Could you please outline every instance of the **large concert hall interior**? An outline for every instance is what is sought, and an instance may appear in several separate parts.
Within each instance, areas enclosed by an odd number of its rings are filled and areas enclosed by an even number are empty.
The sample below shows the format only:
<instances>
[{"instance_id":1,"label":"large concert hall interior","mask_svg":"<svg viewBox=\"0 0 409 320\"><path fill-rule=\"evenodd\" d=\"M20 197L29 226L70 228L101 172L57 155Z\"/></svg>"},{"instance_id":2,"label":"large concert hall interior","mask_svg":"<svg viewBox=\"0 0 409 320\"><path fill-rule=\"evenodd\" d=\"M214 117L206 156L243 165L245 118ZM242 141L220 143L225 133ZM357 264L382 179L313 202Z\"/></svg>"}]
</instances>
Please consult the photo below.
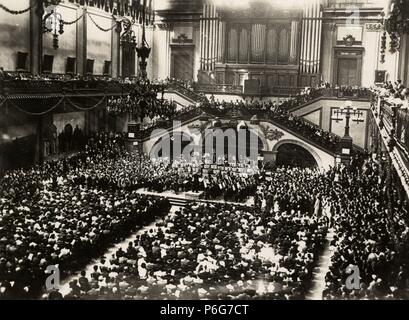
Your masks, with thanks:
<instances>
[{"instance_id":1,"label":"large concert hall interior","mask_svg":"<svg viewBox=\"0 0 409 320\"><path fill-rule=\"evenodd\" d=\"M73 300L409 300L409 0L0 0L0 299Z\"/></svg>"}]
</instances>

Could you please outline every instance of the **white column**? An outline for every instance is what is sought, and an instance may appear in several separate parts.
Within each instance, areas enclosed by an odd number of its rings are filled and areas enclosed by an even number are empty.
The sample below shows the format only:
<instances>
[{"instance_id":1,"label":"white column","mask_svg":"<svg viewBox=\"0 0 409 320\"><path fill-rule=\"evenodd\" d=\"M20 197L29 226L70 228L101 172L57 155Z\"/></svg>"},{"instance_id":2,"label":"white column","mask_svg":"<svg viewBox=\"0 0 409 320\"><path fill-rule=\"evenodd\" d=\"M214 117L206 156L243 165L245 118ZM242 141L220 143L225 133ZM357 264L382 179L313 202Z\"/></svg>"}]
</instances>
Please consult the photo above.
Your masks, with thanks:
<instances>
[{"instance_id":1,"label":"white column","mask_svg":"<svg viewBox=\"0 0 409 320\"><path fill-rule=\"evenodd\" d=\"M319 14L319 18L318 23L319 21L318 28L318 36L317 51L318 49L317 56L317 73L320 73L321 71L321 49L322 31L322 20L323 14L321 10L320 9L320 5L318 2Z\"/></svg>"},{"instance_id":2,"label":"white column","mask_svg":"<svg viewBox=\"0 0 409 320\"><path fill-rule=\"evenodd\" d=\"M297 48L298 30L298 21L292 21L291 24L291 37L290 56L290 63L294 63L296 58L297 52Z\"/></svg>"},{"instance_id":3,"label":"white column","mask_svg":"<svg viewBox=\"0 0 409 320\"><path fill-rule=\"evenodd\" d=\"M204 30L203 13L200 18L200 53L200 70L203 70L203 65L204 47L204 37L203 39L204 34Z\"/></svg>"}]
</instances>

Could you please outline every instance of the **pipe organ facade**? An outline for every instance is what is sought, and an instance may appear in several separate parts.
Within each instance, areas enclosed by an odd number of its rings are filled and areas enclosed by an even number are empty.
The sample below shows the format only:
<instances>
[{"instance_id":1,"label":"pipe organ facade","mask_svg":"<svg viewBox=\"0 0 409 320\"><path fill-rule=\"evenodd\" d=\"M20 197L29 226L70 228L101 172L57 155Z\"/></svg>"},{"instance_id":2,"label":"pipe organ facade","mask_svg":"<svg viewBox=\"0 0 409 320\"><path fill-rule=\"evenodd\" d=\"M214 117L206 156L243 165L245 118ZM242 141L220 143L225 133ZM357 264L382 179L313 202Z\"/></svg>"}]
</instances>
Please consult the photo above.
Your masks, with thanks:
<instances>
[{"instance_id":1,"label":"pipe organ facade","mask_svg":"<svg viewBox=\"0 0 409 320\"><path fill-rule=\"evenodd\" d=\"M300 72L307 81L306 85L311 85L307 79L312 77L317 81L316 77L320 74L321 70L320 65L322 29L322 19L321 0L311 0L307 5L306 9L304 12L302 20L301 54L300 61Z\"/></svg>"},{"instance_id":2,"label":"pipe organ facade","mask_svg":"<svg viewBox=\"0 0 409 320\"><path fill-rule=\"evenodd\" d=\"M265 6L254 3L249 10L225 10L208 4L204 5L200 23L201 49L201 65L198 78L199 82L232 85L238 85L256 90L269 90L273 87L298 87L298 81L300 50L301 46L300 39L300 28L302 13L299 9L295 12L275 10L273 7L266 10ZM207 51L207 39L217 39L216 51ZM208 21L216 22L214 28L208 28Z\"/></svg>"},{"instance_id":3,"label":"pipe organ facade","mask_svg":"<svg viewBox=\"0 0 409 320\"><path fill-rule=\"evenodd\" d=\"M211 4L203 4L203 13L200 19L200 50L201 54L200 59L200 70L207 71L213 71L218 56L219 48L219 38L220 34L219 31L220 25L218 16L216 10L216 6Z\"/></svg>"},{"instance_id":4,"label":"pipe organ facade","mask_svg":"<svg viewBox=\"0 0 409 320\"><path fill-rule=\"evenodd\" d=\"M382 66L377 61L376 53L379 51L376 43L380 30L370 27L377 24L381 9L376 7L366 7L359 10L359 19L353 20L354 27L348 26L351 22L347 15L347 3L342 0L314 0L304 1L305 5L289 9L283 4L275 6L274 1L252 0L248 7L224 5L223 1L205 0L186 0L184 5L177 14L161 12L163 21L172 25L173 31L172 37L176 42L170 44L171 57L176 60L168 65L178 65L181 72L169 76L178 77L185 75L185 80L192 80L204 85L221 86L240 87L244 93L270 95L280 92L284 95L292 94L307 86L314 86L323 81L341 85L367 85L374 81L372 73L360 71L370 68L382 71ZM184 8L188 5L198 4L193 7ZM191 66L191 72L183 70ZM348 42L344 38L353 40ZM364 64L365 59L370 62Z\"/></svg>"}]
</instances>

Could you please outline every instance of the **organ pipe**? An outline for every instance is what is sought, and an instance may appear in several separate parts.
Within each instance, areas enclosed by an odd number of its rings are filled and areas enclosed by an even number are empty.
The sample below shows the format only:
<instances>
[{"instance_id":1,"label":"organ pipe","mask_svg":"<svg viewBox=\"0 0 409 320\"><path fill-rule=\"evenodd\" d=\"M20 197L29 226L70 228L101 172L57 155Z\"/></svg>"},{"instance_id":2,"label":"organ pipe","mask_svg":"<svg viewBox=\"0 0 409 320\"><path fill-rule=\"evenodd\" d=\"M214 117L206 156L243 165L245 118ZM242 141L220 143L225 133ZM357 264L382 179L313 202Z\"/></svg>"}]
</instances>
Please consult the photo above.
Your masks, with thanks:
<instances>
[{"instance_id":1,"label":"organ pipe","mask_svg":"<svg viewBox=\"0 0 409 320\"><path fill-rule=\"evenodd\" d=\"M204 68L203 60L204 52L203 53L204 43L203 39L204 33L203 27L204 29L204 24L203 15L201 15L200 22L200 70L203 70Z\"/></svg>"},{"instance_id":2,"label":"organ pipe","mask_svg":"<svg viewBox=\"0 0 409 320\"><path fill-rule=\"evenodd\" d=\"M204 4L203 9L203 13L200 20L200 31L201 37L200 46L201 60L201 70L210 71L214 69L216 61L221 55L221 51L220 38L221 34L219 33L220 25L217 13L216 6L209 4Z\"/></svg>"},{"instance_id":3,"label":"organ pipe","mask_svg":"<svg viewBox=\"0 0 409 320\"><path fill-rule=\"evenodd\" d=\"M320 0L314 0L307 4L307 8L304 14L302 21L302 41L301 50L300 65L301 73L319 73L320 69L320 53L321 47L322 25L322 18L321 5Z\"/></svg>"}]
</instances>

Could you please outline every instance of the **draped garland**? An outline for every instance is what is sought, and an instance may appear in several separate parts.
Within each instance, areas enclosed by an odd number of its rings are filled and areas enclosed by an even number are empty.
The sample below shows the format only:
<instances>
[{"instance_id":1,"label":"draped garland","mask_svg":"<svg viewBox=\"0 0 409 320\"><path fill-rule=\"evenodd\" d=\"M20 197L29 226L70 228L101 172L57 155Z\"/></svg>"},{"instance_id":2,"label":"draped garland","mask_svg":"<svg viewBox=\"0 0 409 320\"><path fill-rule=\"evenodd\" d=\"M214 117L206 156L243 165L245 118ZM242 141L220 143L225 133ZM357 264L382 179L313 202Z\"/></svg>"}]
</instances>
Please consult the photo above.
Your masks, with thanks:
<instances>
[{"instance_id":1,"label":"draped garland","mask_svg":"<svg viewBox=\"0 0 409 320\"><path fill-rule=\"evenodd\" d=\"M128 16L132 17L134 21L139 21L139 23L142 23L142 13L144 7L146 13L145 20L147 24L153 24L155 17L155 13L152 4L152 0L70 0L70 2L75 3L80 5L84 5L96 7L105 11L114 14L112 15Z\"/></svg>"},{"instance_id":2,"label":"draped garland","mask_svg":"<svg viewBox=\"0 0 409 320\"><path fill-rule=\"evenodd\" d=\"M133 18L134 22L139 21L141 24L143 20L142 13L145 12L145 20L147 25L153 24L155 17L155 13L152 4L152 0L69 0L69 2L81 5L93 6L111 13L114 15L129 16ZM20 15L29 11L40 4L46 7L59 4L61 0L36 0L27 8L20 10L11 9L0 3L0 9L1 9L13 15ZM83 16L71 22L63 21L63 24L68 25L78 22ZM99 26L93 21L99 29L106 32L111 30L115 27L109 29L105 29Z\"/></svg>"},{"instance_id":3,"label":"draped garland","mask_svg":"<svg viewBox=\"0 0 409 320\"><path fill-rule=\"evenodd\" d=\"M78 18L70 22L65 22L67 21L62 20L62 24L67 25L71 25L76 23L84 17L84 14L81 14Z\"/></svg>"},{"instance_id":4,"label":"draped garland","mask_svg":"<svg viewBox=\"0 0 409 320\"><path fill-rule=\"evenodd\" d=\"M31 112L26 110L22 107L16 103L11 99L8 99L7 101L9 105L10 105L21 112L26 114L28 115L37 116L44 115L50 112L51 112L61 105L64 101L65 98L63 97L59 99L58 102L48 109L44 111L38 112Z\"/></svg>"},{"instance_id":5,"label":"draped garland","mask_svg":"<svg viewBox=\"0 0 409 320\"><path fill-rule=\"evenodd\" d=\"M108 32L112 30L117 26L116 23L111 27L109 28L104 28L99 25L93 18L91 14L88 13L88 16L93 23L100 31L104 32Z\"/></svg>"},{"instance_id":6,"label":"draped garland","mask_svg":"<svg viewBox=\"0 0 409 320\"><path fill-rule=\"evenodd\" d=\"M10 14L14 15L18 15L23 14L29 11L36 6L37 6L38 1L34 1L32 5L25 9L21 10L15 10L11 9L0 3L0 9L1 9L5 11Z\"/></svg>"},{"instance_id":7,"label":"draped garland","mask_svg":"<svg viewBox=\"0 0 409 320\"><path fill-rule=\"evenodd\" d=\"M104 96L95 104L91 107L85 107L87 108L81 107L81 106L77 104L71 99L67 97L66 100L70 105L79 110L81 110L86 111L95 109L99 107L106 101L106 97Z\"/></svg>"},{"instance_id":8,"label":"draped garland","mask_svg":"<svg viewBox=\"0 0 409 320\"><path fill-rule=\"evenodd\" d=\"M398 51L400 44L399 38L405 34L409 34L409 8L407 0L393 0L391 6L391 10L390 15L385 21L385 30L389 33L390 37L390 50L392 53Z\"/></svg>"},{"instance_id":9,"label":"draped garland","mask_svg":"<svg viewBox=\"0 0 409 320\"><path fill-rule=\"evenodd\" d=\"M7 98L0 102L0 107L7 102L6 106L9 105L23 113L28 115L37 116L44 115L53 111L60 106L67 104L81 111L87 111L95 109L102 106L105 101L106 103L106 96L103 97L97 102L91 106L87 107L82 107L73 101L70 97L62 97L56 98L58 97L50 97L36 98L43 100L49 99L48 100L54 99L53 104L47 108L47 110L35 112L29 111L20 104L13 99ZM28 105L31 107L33 103L33 99L29 99Z\"/></svg>"}]
</instances>

